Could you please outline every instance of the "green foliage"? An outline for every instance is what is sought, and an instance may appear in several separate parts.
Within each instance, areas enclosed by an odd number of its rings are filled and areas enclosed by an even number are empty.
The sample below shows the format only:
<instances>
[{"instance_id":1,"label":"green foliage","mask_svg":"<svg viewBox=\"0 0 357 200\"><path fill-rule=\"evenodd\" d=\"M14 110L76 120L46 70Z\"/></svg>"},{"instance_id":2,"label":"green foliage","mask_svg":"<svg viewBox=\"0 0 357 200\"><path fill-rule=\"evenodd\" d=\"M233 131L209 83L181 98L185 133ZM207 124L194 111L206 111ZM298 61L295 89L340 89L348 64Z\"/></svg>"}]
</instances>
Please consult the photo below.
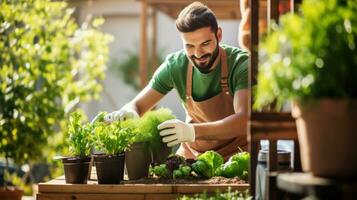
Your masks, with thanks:
<instances>
[{"instance_id":1,"label":"green foliage","mask_svg":"<svg viewBox=\"0 0 357 200\"><path fill-rule=\"evenodd\" d=\"M127 150L130 146L132 144L133 144L136 133L136 129L135 129L128 127L122 127L120 121L109 124L105 123L106 122L101 123L97 123L95 129L95 144L98 150L104 151L106 154L113 155L117 155L122 153Z\"/></svg>"},{"instance_id":2,"label":"green foliage","mask_svg":"<svg viewBox=\"0 0 357 200\"><path fill-rule=\"evenodd\" d=\"M139 77L140 72L139 67L139 56L137 52L139 52L139 50L132 51L128 50L127 49L124 53L126 54L126 58L124 60L120 61L115 61L110 64L110 69L118 73L118 74L124 81L126 83L133 87L135 90L139 90L141 88L140 85L140 75ZM148 63L148 72L147 77L151 77L153 73L153 70L159 66L154 66L154 64L151 56L149 56ZM158 64L163 62L163 58L162 53L159 53L158 60L157 59Z\"/></svg>"},{"instance_id":3,"label":"green foliage","mask_svg":"<svg viewBox=\"0 0 357 200\"><path fill-rule=\"evenodd\" d=\"M162 139L157 128L158 125L168 120L176 118L172 113L170 109L164 108L159 108L159 109L151 111L146 112L142 118L140 120L139 126L138 128L140 133L143 134L149 134L151 135L144 137L150 140L149 141L150 149L155 150L159 149L162 143Z\"/></svg>"},{"instance_id":4,"label":"green foliage","mask_svg":"<svg viewBox=\"0 0 357 200\"><path fill-rule=\"evenodd\" d=\"M227 162L218 167L215 171L215 175L218 176L226 177L227 178L238 177L243 180L247 180L248 176L248 167L250 160L250 154L247 152L240 152L231 156Z\"/></svg>"},{"instance_id":5,"label":"green foliage","mask_svg":"<svg viewBox=\"0 0 357 200\"><path fill-rule=\"evenodd\" d=\"M166 164L160 164L162 165L154 166L154 167L150 169L150 174L155 175L159 177L166 178L170 178L170 173L168 169Z\"/></svg>"},{"instance_id":6,"label":"green foliage","mask_svg":"<svg viewBox=\"0 0 357 200\"><path fill-rule=\"evenodd\" d=\"M215 174L216 169L221 166L224 162L224 160L222 156L216 152L212 151L207 151L199 156L198 155L197 161L194 163L192 165L193 170L199 175L209 178L213 177Z\"/></svg>"},{"instance_id":7,"label":"green foliage","mask_svg":"<svg viewBox=\"0 0 357 200\"><path fill-rule=\"evenodd\" d=\"M90 152L93 146L92 136L93 134L94 126L91 124L87 123L82 125L82 120L81 122L82 115L77 112L75 112L70 115L70 120L68 131L69 135L68 140L69 146L69 150L73 156L85 157L90 155Z\"/></svg>"},{"instance_id":8,"label":"green foliage","mask_svg":"<svg viewBox=\"0 0 357 200\"><path fill-rule=\"evenodd\" d=\"M261 45L261 63L259 67L258 80L256 91L255 110L269 104L276 99L278 109L288 99L304 102L317 99L326 98L357 98L357 28L357 4L353 1L325 0L304 0L302 6L301 15L291 14L281 17L281 26L276 26L274 31L265 39Z\"/></svg>"},{"instance_id":9,"label":"green foliage","mask_svg":"<svg viewBox=\"0 0 357 200\"><path fill-rule=\"evenodd\" d=\"M10 180L12 185L15 185L13 186L18 187L24 190L24 195L28 195L26 196L32 195L33 191L31 185L27 185L25 181L15 173L10 173L6 170L4 170L4 179L6 180ZM11 190L12 186L7 186L6 188Z\"/></svg>"},{"instance_id":10,"label":"green foliage","mask_svg":"<svg viewBox=\"0 0 357 200\"><path fill-rule=\"evenodd\" d=\"M17 1L0 1L0 117L0 156L11 157L19 164L33 160L53 157L54 151L49 151L46 147L55 145L63 140L61 128L66 127L68 114L79 102L85 102L93 98L98 98L101 87L98 81L104 78L104 72L108 58L108 44L111 40L111 36L102 33L96 28L103 20L94 20L93 23L86 22L79 28L71 16L73 9L67 9L67 3L61 1L39 0L19 0Z\"/></svg>"},{"instance_id":11,"label":"green foliage","mask_svg":"<svg viewBox=\"0 0 357 200\"><path fill-rule=\"evenodd\" d=\"M218 190L216 191L215 195L211 196L208 196L206 192L205 192L201 194L196 194L192 197L184 196L177 198L180 200L249 200L253 199L252 196L249 195L249 190L247 190L243 192L239 192L238 190L232 191L230 187L229 187L227 191L228 192L222 193Z\"/></svg>"}]
</instances>

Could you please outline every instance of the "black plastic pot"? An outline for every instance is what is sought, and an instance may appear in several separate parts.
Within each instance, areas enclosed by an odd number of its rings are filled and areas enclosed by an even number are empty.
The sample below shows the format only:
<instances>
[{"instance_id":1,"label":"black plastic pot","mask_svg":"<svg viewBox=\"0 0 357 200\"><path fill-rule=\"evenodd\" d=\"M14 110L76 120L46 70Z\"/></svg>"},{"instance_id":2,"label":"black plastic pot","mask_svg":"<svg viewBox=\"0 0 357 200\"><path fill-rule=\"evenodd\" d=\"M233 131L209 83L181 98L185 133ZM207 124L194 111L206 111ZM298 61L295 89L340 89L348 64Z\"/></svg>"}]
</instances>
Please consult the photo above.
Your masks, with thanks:
<instances>
[{"instance_id":1,"label":"black plastic pot","mask_svg":"<svg viewBox=\"0 0 357 200\"><path fill-rule=\"evenodd\" d=\"M116 155L112 155L100 154L94 155L94 160L96 168L97 175L97 179L99 184L118 184L123 180L124 172L124 167L125 155L123 152L122 154Z\"/></svg>"},{"instance_id":2,"label":"black plastic pot","mask_svg":"<svg viewBox=\"0 0 357 200\"><path fill-rule=\"evenodd\" d=\"M79 184L86 184L87 182L88 176L90 173L89 171L90 157L67 157L69 158L64 158L63 157L62 162L64 166L65 177L66 183Z\"/></svg>"},{"instance_id":3,"label":"black plastic pot","mask_svg":"<svg viewBox=\"0 0 357 200\"><path fill-rule=\"evenodd\" d=\"M160 164L165 163L168 157L171 153L172 152L172 148L167 146L165 143L161 143L160 147L156 149L152 149L152 162L155 164Z\"/></svg>"},{"instance_id":4,"label":"black plastic pot","mask_svg":"<svg viewBox=\"0 0 357 200\"><path fill-rule=\"evenodd\" d=\"M132 145L131 144L131 149L125 153L125 163L129 181L130 180L134 180L142 178L148 177L149 166L151 161L151 154L148 148L148 144L143 142L139 142Z\"/></svg>"}]
</instances>

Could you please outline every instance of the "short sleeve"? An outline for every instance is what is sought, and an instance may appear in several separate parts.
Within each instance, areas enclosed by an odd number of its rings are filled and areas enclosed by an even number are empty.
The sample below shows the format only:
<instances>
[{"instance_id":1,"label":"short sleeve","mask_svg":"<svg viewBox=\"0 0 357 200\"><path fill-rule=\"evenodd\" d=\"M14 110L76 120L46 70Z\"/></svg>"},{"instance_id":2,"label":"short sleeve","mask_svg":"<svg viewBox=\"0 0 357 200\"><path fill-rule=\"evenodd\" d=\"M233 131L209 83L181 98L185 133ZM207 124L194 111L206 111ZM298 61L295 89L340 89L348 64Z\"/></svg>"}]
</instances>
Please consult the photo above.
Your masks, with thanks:
<instances>
[{"instance_id":1,"label":"short sleeve","mask_svg":"<svg viewBox=\"0 0 357 200\"><path fill-rule=\"evenodd\" d=\"M170 64L168 61L168 59L165 59L165 60L159 67L155 72L152 78L149 83L150 87L155 90L162 94L166 94L171 91L173 87L173 83L171 75Z\"/></svg>"},{"instance_id":2,"label":"short sleeve","mask_svg":"<svg viewBox=\"0 0 357 200\"><path fill-rule=\"evenodd\" d=\"M243 56L245 57L241 57L237 63L236 61L234 68L232 72L232 84L231 82L233 92L232 90L233 95L237 90L243 89L247 89L248 87L248 68L249 60L247 56Z\"/></svg>"}]
</instances>

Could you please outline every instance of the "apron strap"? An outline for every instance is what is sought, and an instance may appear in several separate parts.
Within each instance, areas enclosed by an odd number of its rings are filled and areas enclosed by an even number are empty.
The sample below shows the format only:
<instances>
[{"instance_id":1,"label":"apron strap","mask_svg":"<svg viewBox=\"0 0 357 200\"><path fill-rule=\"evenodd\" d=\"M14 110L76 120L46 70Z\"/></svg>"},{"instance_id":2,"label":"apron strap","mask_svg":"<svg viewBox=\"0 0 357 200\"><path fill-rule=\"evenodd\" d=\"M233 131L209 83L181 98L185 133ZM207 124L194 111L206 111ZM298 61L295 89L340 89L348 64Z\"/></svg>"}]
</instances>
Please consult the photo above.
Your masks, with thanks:
<instances>
[{"instance_id":1,"label":"apron strap","mask_svg":"<svg viewBox=\"0 0 357 200\"><path fill-rule=\"evenodd\" d=\"M221 60L221 81L220 81L223 92L227 95L229 95L228 78L228 73L227 58L225 50L222 49Z\"/></svg>"}]
</instances>

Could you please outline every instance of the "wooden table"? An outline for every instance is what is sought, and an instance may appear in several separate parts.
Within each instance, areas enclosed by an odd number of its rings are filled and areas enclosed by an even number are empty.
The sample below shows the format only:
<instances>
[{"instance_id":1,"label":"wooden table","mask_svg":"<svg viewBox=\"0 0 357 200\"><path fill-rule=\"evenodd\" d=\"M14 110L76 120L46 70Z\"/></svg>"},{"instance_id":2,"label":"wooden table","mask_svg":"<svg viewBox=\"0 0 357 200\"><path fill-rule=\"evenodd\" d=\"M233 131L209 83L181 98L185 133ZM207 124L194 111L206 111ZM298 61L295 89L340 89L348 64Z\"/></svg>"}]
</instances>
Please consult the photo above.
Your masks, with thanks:
<instances>
[{"instance_id":1,"label":"wooden table","mask_svg":"<svg viewBox=\"0 0 357 200\"><path fill-rule=\"evenodd\" d=\"M179 196L186 195L191 195L197 193L201 193L204 191L211 193L215 192L217 189L224 193L229 187L233 190L245 191L245 190L249 189L249 184L122 184L110 185L98 184L96 180L92 180L85 184L66 184L63 176L45 183L39 183L39 192L37 195L37 200L45 200L49 199L54 200L61 200L100 199L104 199L109 200L114 199L137 200L167 200L175 199Z\"/></svg>"}]
</instances>

